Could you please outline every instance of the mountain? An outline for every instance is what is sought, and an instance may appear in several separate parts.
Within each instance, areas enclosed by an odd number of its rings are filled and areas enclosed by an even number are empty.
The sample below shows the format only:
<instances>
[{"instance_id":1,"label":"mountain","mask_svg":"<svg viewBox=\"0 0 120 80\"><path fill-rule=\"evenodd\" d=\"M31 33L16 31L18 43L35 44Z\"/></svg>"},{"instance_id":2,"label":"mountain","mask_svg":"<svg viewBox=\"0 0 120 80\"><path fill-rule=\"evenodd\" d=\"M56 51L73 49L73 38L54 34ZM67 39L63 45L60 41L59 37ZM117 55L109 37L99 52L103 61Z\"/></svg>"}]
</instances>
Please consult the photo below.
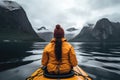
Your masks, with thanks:
<instances>
[{"instance_id":1,"label":"mountain","mask_svg":"<svg viewBox=\"0 0 120 80\"><path fill-rule=\"evenodd\" d=\"M73 39L70 41L101 41L99 42L104 41L104 42L113 41L120 41L120 30L119 32L120 28L120 24L118 21L117 23L109 21L107 18L103 18L99 20L98 20L93 29L93 27L88 27L90 26L86 27L87 26L84 27L83 28L79 34Z\"/></svg>"},{"instance_id":2,"label":"mountain","mask_svg":"<svg viewBox=\"0 0 120 80\"><path fill-rule=\"evenodd\" d=\"M77 41L75 42L80 41L94 41L94 38L91 33L92 33L92 29L94 28L88 26L84 26L82 30L81 30L79 34L69 41Z\"/></svg>"},{"instance_id":3,"label":"mountain","mask_svg":"<svg viewBox=\"0 0 120 80\"><path fill-rule=\"evenodd\" d=\"M71 28L66 29L66 31L70 31L68 32L79 30L73 27Z\"/></svg>"},{"instance_id":4,"label":"mountain","mask_svg":"<svg viewBox=\"0 0 120 80\"><path fill-rule=\"evenodd\" d=\"M46 27L42 26L43 27L39 28L37 32L38 36L46 41L50 41L51 40L53 36L53 32L48 30Z\"/></svg>"},{"instance_id":5,"label":"mountain","mask_svg":"<svg viewBox=\"0 0 120 80\"><path fill-rule=\"evenodd\" d=\"M113 22L112 23L113 28L114 26L113 32L111 36L110 38L109 36L110 41L115 41L113 40L120 41L120 23L118 21L117 23Z\"/></svg>"},{"instance_id":6,"label":"mountain","mask_svg":"<svg viewBox=\"0 0 120 80\"><path fill-rule=\"evenodd\" d=\"M32 41L30 40L34 41L32 40L45 41L41 39L40 39L33 29L30 23L24 10L20 5L15 2L11 1L1 1L0 8L0 40L22 40L29 41L27 40Z\"/></svg>"},{"instance_id":7,"label":"mountain","mask_svg":"<svg viewBox=\"0 0 120 80\"><path fill-rule=\"evenodd\" d=\"M73 27L66 29L65 33L65 37L67 38L67 40L73 39L78 33L79 31L80 30Z\"/></svg>"},{"instance_id":8,"label":"mountain","mask_svg":"<svg viewBox=\"0 0 120 80\"><path fill-rule=\"evenodd\" d=\"M106 18L104 18L98 21L97 22L92 32L93 36L98 40L105 40L109 38L111 35L112 37L113 32L114 34L113 30L114 32L114 27L113 27L111 22Z\"/></svg>"},{"instance_id":9,"label":"mountain","mask_svg":"<svg viewBox=\"0 0 120 80\"><path fill-rule=\"evenodd\" d=\"M41 30L47 30L46 27L42 26L42 27L37 29L38 31Z\"/></svg>"},{"instance_id":10,"label":"mountain","mask_svg":"<svg viewBox=\"0 0 120 80\"><path fill-rule=\"evenodd\" d=\"M120 30L119 32L120 28L120 23L118 22L114 23L116 22L112 22L107 19L108 18L104 18L98 21L97 22L94 28L92 33L95 38L100 41L120 41Z\"/></svg>"},{"instance_id":11,"label":"mountain","mask_svg":"<svg viewBox=\"0 0 120 80\"><path fill-rule=\"evenodd\" d=\"M37 32L38 36L46 41L50 41L53 36L53 32L47 29L47 28L43 26L37 29L38 31ZM73 28L74 27L70 28L69 28L65 30L65 38L67 38L67 40L74 38L76 35L77 33L78 35L79 29Z\"/></svg>"}]
</instances>

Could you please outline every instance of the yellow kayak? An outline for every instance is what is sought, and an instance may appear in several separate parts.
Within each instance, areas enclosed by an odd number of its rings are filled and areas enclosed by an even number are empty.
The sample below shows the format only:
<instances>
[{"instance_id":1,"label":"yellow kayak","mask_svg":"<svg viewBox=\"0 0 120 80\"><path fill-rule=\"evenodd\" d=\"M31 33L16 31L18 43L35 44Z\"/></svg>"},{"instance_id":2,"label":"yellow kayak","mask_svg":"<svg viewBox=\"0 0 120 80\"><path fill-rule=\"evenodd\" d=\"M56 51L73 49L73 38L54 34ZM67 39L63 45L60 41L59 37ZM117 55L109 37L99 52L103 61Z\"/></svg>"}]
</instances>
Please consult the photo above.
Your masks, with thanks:
<instances>
[{"instance_id":1,"label":"yellow kayak","mask_svg":"<svg viewBox=\"0 0 120 80\"><path fill-rule=\"evenodd\" d=\"M41 67L39 68L34 72L33 72L31 76L26 79L27 80L92 80L84 70L83 70L78 66L77 66L73 68L74 74L73 76L65 78L66 77L62 78L58 78L60 77L54 78L49 78L44 76L43 73L44 72Z\"/></svg>"}]
</instances>

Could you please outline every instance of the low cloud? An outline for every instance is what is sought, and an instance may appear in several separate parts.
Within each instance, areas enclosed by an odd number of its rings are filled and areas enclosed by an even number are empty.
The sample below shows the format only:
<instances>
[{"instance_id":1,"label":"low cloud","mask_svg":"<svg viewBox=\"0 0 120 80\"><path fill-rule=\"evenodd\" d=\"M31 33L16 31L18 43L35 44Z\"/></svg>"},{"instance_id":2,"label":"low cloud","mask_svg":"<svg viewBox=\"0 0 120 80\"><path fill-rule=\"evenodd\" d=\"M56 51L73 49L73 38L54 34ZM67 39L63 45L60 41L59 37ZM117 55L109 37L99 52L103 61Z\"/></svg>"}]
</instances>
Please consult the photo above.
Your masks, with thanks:
<instances>
[{"instance_id":1,"label":"low cloud","mask_svg":"<svg viewBox=\"0 0 120 80\"><path fill-rule=\"evenodd\" d=\"M120 21L120 11L119 13L120 5L120 0L28 0L12 0L18 2L25 10L29 19L31 23L34 28L38 28L42 26L46 26L48 29L53 30L55 25L59 23L60 24L65 28L71 27L73 26L78 28L81 29L86 22L89 23L89 22L94 23L101 18L106 17L111 20L114 21Z\"/></svg>"},{"instance_id":2,"label":"low cloud","mask_svg":"<svg viewBox=\"0 0 120 80\"><path fill-rule=\"evenodd\" d=\"M89 0L88 3L89 3L89 7L94 10L105 9L106 8L110 8L115 6L120 5L120 0Z\"/></svg>"}]
</instances>

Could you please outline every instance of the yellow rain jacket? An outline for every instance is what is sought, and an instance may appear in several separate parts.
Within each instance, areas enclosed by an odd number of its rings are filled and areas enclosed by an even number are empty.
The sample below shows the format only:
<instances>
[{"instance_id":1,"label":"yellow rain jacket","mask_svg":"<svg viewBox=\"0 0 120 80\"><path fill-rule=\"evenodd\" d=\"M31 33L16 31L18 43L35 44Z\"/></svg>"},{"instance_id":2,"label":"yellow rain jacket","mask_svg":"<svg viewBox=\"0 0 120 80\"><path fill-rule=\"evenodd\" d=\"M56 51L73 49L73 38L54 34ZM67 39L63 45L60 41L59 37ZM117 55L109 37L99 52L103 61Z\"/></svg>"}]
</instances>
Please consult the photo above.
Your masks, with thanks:
<instances>
[{"instance_id":1,"label":"yellow rain jacket","mask_svg":"<svg viewBox=\"0 0 120 80\"><path fill-rule=\"evenodd\" d=\"M62 58L61 62L57 61L55 55L54 51L55 47L55 38L53 38L50 43L46 46L43 52L42 58L41 62L42 60L42 64L43 66L47 66L47 68L48 72L55 73L57 74L59 70L60 75L61 74L64 73L68 73L71 69L73 67L77 65L78 63L76 57L76 55L74 49L71 44L68 43L65 38L62 38Z\"/></svg>"}]
</instances>

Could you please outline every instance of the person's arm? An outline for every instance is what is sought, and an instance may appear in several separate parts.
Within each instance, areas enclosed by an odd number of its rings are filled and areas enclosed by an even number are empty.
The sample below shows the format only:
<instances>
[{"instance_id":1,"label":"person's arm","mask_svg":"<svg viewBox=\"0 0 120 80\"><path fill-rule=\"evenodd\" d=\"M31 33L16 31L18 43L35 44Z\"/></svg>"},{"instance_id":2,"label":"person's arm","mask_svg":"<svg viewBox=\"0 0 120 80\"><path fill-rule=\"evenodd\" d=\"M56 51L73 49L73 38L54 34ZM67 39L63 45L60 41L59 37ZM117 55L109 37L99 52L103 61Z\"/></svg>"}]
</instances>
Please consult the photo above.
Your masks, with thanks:
<instances>
[{"instance_id":1,"label":"person's arm","mask_svg":"<svg viewBox=\"0 0 120 80\"><path fill-rule=\"evenodd\" d=\"M43 66L47 66L48 61L48 57L49 57L47 52L46 49L46 47L43 52L42 57L41 63Z\"/></svg>"},{"instance_id":2,"label":"person's arm","mask_svg":"<svg viewBox=\"0 0 120 80\"><path fill-rule=\"evenodd\" d=\"M75 52L73 47L71 47L70 52L70 60L71 64L73 67L78 65L78 63Z\"/></svg>"}]
</instances>

